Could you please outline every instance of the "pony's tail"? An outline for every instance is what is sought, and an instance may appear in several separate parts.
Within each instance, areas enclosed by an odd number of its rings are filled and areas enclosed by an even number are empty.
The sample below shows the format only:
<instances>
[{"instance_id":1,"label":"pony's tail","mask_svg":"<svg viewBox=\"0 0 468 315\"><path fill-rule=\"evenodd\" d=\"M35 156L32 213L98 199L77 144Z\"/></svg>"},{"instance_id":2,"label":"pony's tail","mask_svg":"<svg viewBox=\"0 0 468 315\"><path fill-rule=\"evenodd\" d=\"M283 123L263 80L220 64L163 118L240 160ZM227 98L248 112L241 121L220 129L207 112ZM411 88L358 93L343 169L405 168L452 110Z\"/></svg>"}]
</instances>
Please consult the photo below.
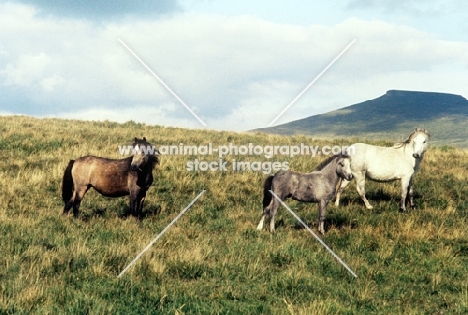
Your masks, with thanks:
<instances>
[{"instance_id":1,"label":"pony's tail","mask_svg":"<svg viewBox=\"0 0 468 315\"><path fill-rule=\"evenodd\" d=\"M274 178L274 175L270 175L265 181L264 184L264 188L263 205L263 209L264 209L270 204L273 197L269 190L271 190L273 178Z\"/></svg>"},{"instance_id":2,"label":"pony's tail","mask_svg":"<svg viewBox=\"0 0 468 315\"><path fill-rule=\"evenodd\" d=\"M62 200L66 203L72 198L73 192L73 184L72 169L74 164L74 160L70 160L69 163L64 172L62 184Z\"/></svg>"}]
</instances>

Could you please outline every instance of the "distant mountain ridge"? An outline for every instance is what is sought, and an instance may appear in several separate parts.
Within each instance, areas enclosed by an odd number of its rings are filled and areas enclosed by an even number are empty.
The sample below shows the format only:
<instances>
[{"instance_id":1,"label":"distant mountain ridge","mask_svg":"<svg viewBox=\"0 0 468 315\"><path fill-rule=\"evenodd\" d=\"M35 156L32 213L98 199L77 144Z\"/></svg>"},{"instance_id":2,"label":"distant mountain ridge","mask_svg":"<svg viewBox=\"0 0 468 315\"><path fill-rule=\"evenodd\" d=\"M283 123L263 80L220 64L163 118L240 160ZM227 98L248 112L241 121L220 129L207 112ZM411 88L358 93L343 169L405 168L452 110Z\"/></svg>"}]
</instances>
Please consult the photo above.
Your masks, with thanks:
<instances>
[{"instance_id":1,"label":"distant mountain ridge","mask_svg":"<svg viewBox=\"0 0 468 315\"><path fill-rule=\"evenodd\" d=\"M447 93L389 90L387 93L375 99L366 101L323 114L313 116L268 128L261 128L254 131L287 135L302 134L313 136L319 138L328 137L339 138L354 137L395 141L400 140L401 136L406 136L416 127L423 127L429 130L432 136L431 142L440 145L453 145L463 147L468 147L468 100L461 96Z\"/></svg>"}]
</instances>

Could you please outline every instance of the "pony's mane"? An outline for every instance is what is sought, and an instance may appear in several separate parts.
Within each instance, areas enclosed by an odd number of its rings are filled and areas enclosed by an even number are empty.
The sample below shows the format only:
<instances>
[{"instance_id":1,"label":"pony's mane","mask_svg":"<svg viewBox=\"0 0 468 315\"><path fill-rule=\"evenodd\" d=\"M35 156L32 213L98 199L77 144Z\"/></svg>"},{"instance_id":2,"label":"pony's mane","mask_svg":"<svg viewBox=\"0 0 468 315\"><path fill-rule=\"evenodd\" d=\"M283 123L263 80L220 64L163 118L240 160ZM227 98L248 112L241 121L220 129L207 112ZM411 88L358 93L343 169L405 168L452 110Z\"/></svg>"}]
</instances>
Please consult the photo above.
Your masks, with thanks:
<instances>
[{"instance_id":1,"label":"pony's mane","mask_svg":"<svg viewBox=\"0 0 468 315\"><path fill-rule=\"evenodd\" d=\"M153 161L152 166L153 168L153 170L156 165L160 165L160 160L159 155L152 154L151 157L151 158Z\"/></svg>"},{"instance_id":2,"label":"pony's mane","mask_svg":"<svg viewBox=\"0 0 468 315\"><path fill-rule=\"evenodd\" d=\"M147 142L146 137L143 137L143 139L138 139L136 136L133 143L132 144L133 148L134 147L137 145L152 146L151 143Z\"/></svg>"},{"instance_id":3,"label":"pony's mane","mask_svg":"<svg viewBox=\"0 0 468 315\"><path fill-rule=\"evenodd\" d=\"M336 154L338 155L333 155L329 157L323 161L317 166L315 170L317 171L321 171L324 168L334 160L341 157L346 157L345 155L341 154Z\"/></svg>"},{"instance_id":4,"label":"pony's mane","mask_svg":"<svg viewBox=\"0 0 468 315\"><path fill-rule=\"evenodd\" d=\"M408 144L411 143L414 138L418 135L422 133L425 134L430 138L430 134L426 129L422 128L415 128L415 130L409 135L407 139L401 142L396 142L393 147L395 148L399 148Z\"/></svg>"},{"instance_id":5,"label":"pony's mane","mask_svg":"<svg viewBox=\"0 0 468 315\"><path fill-rule=\"evenodd\" d=\"M154 147L155 151L159 153L157 154L148 154L148 156L150 157L152 164L153 169L155 166L160 164L160 161L159 152L151 143L147 142L146 137L143 137L143 139L139 139L135 137L134 141L132 144L133 148L134 147L137 145L141 146L139 145Z\"/></svg>"}]
</instances>

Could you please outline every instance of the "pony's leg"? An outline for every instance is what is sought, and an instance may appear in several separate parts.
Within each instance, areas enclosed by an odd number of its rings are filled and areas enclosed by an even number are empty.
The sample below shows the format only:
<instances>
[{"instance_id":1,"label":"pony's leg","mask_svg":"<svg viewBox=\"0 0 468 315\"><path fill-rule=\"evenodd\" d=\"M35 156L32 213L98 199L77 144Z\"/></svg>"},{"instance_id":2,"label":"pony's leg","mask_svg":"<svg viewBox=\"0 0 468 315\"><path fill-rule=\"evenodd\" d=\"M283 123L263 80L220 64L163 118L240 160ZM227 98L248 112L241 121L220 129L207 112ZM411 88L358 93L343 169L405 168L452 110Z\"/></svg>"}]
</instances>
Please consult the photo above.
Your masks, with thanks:
<instances>
[{"instance_id":1,"label":"pony's leg","mask_svg":"<svg viewBox=\"0 0 468 315\"><path fill-rule=\"evenodd\" d=\"M72 196L65 204L63 212L63 215L67 215L69 211L72 207L74 203L75 193L76 193L74 189L73 191L73 195Z\"/></svg>"},{"instance_id":2,"label":"pony's leg","mask_svg":"<svg viewBox=\"0 0 468 315\"><path fill-rule=\"evenodd\" d=\"M336 192L336 196L335 205L338 206L339 206L341 193L343 192L346 187L350 182L350 181L343 179L342 179L339 187Z\"/></svg>"},{"instance_id":3,"label":"pony's leg","mask_svg":"<svg viewBox=\"0 0 468 315\"><path fill-rule=\"evenodd\" d=\"M139 219L143 218L142 217L142 211L144 203L146 196L146 192L144 195L139 197L139 199L137 199L136 210L137 213L136 214Z\"/></svg>"},{"instance_id":4,"label":"pony's leg","mask_svg":"<svg viewBox=\"0 0 468 315\"><path fill-rule=\"evenodd\" d=\"M372 205L370 204L365 195L365 172L357 172L354 174L356 181L356 185L357 191L361 198L364 202L367 209L373 209Z\"/></svg>"},{"instance_id":5,"label":"pony's leg","mask_svg":"<svg viewBox=\"0 0 468 315\"><path fill-rule=\"evenodd\" d=\"M263 211L262 216L259 223L257 227L257 230L262 230L264 225L264 221L268 213L269 217L270 215L270 220L273 220L272 213L270 209L273 207L274 200L271 200L269 205L264 208ZM274 229L274 222L273 224L273 231ZM276 215L276 210L275 213ZM271 227L270 230L271 232ZM271 224L271 221L270 222Z\"/></svg>"},{"instance_id":6,"label":"pony's leg","mask_svg":"<svg viewBox=\"0 0 468 315\"><path fill-rule=\"evenodd\" d=\"M280 205L279 201L275 198L273 198L272 202L270 205L270 232L273 233L275 232L275 216ZM283 198L282 199L283 201Z\"/></svg>"},{"instance_id":7,"label":"pony's leg","mask_svg":"<svg viewBox=\"0 0 468 315\"><path fill-rule=\"evenodd\" d=\"M406 211L406 198L408 194L409 189L413 190L412 189L412 186L410 189L411 178L402 178L401 181L401 195L400 210L402 211ZM410 200L414 199L412 197L412 192L411 190L410 196ZM414 205L412 201L411 202L413 207L413 205Z\"/></svg>"},{"instance_id":8,"label":"pony's leg","mask_svg":"<svg viewBox=\"0 0 468 315\"><path fill-rule=\"evenodd\" d=\"M327 200L322 200L319 202L318 221L318 228L319 232L323 235L325 234L324 225L324 223L326 215L326 209L328 202Z\"/></svg>"},{"instance_id":9,"label":"pony's leg","mask_svg":"<svg viewBox=\"0 0 468 315\"><path fill-rule=\"evenodd\" d=\"M137 200L135 196L132 195L134 194L130 194L130 206L128 212L129 215L135 215L135 207L136 209Z\"/></svg>"},{"instance_id":10,"label":"pony's leg","mask_svg":"<svg viewBox=\"0 0 468 315\"><path fill-rule=\"evenodd\" d=\"M81 199L75 199L73 205L73 214L75 218L78 218L79 212L79 208L81 203Z\"/></svg>"},{"instance_id":11,"label":"pony's leg","mask_svg":"<svg viewBox=\"0 0 468 315\"><path fill-rule=\"evenodd\" d=\"M136 216L137 214L141 198L140 194L140 190L135 188L130 190L129 199L129 208L126 214L127 215L129 215Z\"/></svg>"},{"instance_id":12,"label":"pony's leg","mask_svg":"<svg viewBox=\"0 0 468 315\"><path fill-rule=\"evenodd\" d=\"M81 186L76 189L74 194L73 209L73 214L75 218L77 218L79 214L79 208L82 200L84 196L89 188L88 186Z\"/></svg>"},{"instance_id":13,"label":"pony's leg","mask_svg":"<svg viewBox=\"0 0 468 315\"><path fill-rule=\"evenodd\" d=\"M270 232L274 232L275 228L274 227L274 218L271 210L273 206L274 200L272 200L269 206L265 207L263 211L262 216L257 227L257 230L262 230L264 225L264 221L267 214L270 216ZM274 212L276 215L276 210ZM273 229L272 227L273 225Z\"/></svg>"},{"instance_id":14,"label":"pony's leg","mask_svg":"<svg viewBox=\"0 0 468 315\"><path fill-rule=\"evenodd\" d=\"M258 225L257 228L259 230L263 229L263 226L266 215L268 214L270 218L270 232L273 233L275 232L275 222L274 218L280 205L280 203L276 198L272 196L268 205L264 207L263 211L262 216ZM276 192L276 193L281 200L285 199L283 195L280 193ZM265 199L264 198L263 204L265 205L266 204ZM274 188L271 189L274 190Z\"/></svg>"},{"instance_id":15,"label":"pony's leg","mask_svg":"<svg viewBox=\"0 0 468 315\"><path fill-rule=\"evenodd\" d=\"M73 205L73 201L71 200L67 202L64 207L63 214L63 215L67 215L70 209L71 209Z\"/></svg>"},{"instance_id":16,"label":"pony's leg","mask_svg":"<svg viewBox=\"0 0 468 315\"><path fill-rule=\"evenodd\" d=\"M413 180L411 177L408 188L408 193L410 200L410 205L412 209L415 209L415 206L413 196Z\"/></svg>"}]
</instances>

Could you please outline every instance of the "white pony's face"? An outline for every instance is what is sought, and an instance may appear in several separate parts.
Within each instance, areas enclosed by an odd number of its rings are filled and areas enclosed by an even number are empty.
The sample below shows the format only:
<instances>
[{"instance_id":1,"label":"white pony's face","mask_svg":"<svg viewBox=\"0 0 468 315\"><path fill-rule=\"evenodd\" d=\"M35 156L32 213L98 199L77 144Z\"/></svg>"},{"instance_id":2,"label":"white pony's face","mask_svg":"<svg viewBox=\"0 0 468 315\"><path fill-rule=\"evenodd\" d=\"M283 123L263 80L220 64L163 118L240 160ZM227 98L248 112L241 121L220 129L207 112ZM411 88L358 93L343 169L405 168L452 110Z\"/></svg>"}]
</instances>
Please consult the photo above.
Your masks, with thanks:
<instances>
[{"instance_id":1,"label":"white pony's face","mask_svg":"<svg viewBox=\"0 0 468 315\"><path fill-rule=\"evenodd\" d=\"M419 133L413 140L413 157L416 158L422 158L423 155L427 148L428 142L428 136L424 133Z\"/></svg>"}]
</instances>

